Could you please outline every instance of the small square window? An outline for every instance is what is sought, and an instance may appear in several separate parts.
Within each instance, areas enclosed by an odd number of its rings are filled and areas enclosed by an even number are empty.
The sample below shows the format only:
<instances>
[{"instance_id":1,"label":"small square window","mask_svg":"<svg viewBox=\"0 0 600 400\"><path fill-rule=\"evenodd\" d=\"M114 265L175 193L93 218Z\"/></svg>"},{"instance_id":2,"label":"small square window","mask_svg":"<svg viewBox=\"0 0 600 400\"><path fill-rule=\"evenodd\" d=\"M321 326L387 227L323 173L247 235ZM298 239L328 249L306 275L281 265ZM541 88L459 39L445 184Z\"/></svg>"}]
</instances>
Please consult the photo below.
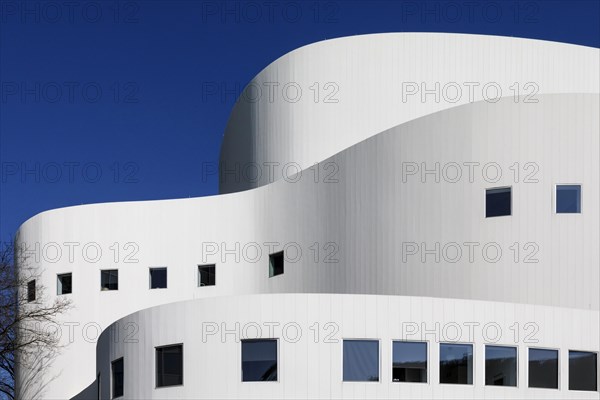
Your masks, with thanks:
<instances>
[{"instance_id":1,"label":"small square window","mask_svg":"<svg viewBox=\"0 0 600 400\"><path fill-rule=\"evenodd\" d=\"M67 273L65 274L61 274L57 275L57 294L60 295L68 294L72 293L72 275L71 273Z\"/></svg>"},{"instance_id":2,"label":"small square window","mask_svg":"<svg viewBox=\"0 0 600 400\"><path fill-rule=\"evenodd\" d=\"M283 251L269 255L269 277L273 277L284 273L284 255Z\"/></svg>"},{"instance_id":3,"label":"small square window","mask_svg":"<svg viewBox=\"0 0 600 400\"><path fill-rule=\"evenodd\" d=\"M581 185L556 185L556 213L581 213Z\"/></svg>"},{"instance_id":4,"label":"small square window","mask_svg":"<svg viewBox=\"0 0 600 400\"><path fill-rule=\"evenodd\" d=\"M114 290L118 290L118 270L101 270L101 290L104 291Z\"/></svg>"},{"instance_id":5,"label":"small square window","mask_svg":"<svg viewBox=\"0 0 600 400\"><path fill-rule=\"evenodd\" d=\"M202 265L198 266L198 287L207 286L214 286L216 283L215 264L211 265Z\"/></svg>"},{"instance_id":6,"label":"small square window","mask_svg":"<svg viewBox=\"0 0 600 400\"><path fill-rule=\"evenodd\" d=\"M171 345L156 348L156 387L163 387L181 385L183 384L183 345L179 344L180 345Z\"/></svg>"},{"instance_id":7,"label":"small square window","mask_svg":"<svg viewBox=\"0 0 600 400\"><path fill-rule=\"evenodd\" d=\"M251 339L249 340L242 340L242 382L250 382L277 381L278 377L277 372L277 339Z\"/></svg>"},{"instance_id":8,"label":"small square window","mask_svg":"<svg viewBox=\"0 0 600 400\"><path fill-rule=\"evenodd\" d=\"M36 300L36 282L37 281L33 280L27 283L27 300L28 302L32 302Z\"/></svg>"},{"instance_id":9,"label":"small square window","mask_svg":"<svg viewBox=\"0 0 600 400\"><path fill-rule=\"evenodd\" d=\"M159 268L150 268L150 289L154 289L167 288L167 267L161 267Z\"/></svg>"},{"instance_id":10,"label":"small square window","mask_svg":"<svg viewBox=\"0 0 600 400\"><path fill-rule=\"evenodd\" d=\"M558 389L558 350L545 349L529 348L529 387L536 388L543 388Z\"/></svg>"},{"instance_id":11,"label":"small square window","mask_svg":"<svg viewBox=\"0 0 600 400\"><path fill-rule=\"evenodd\" d=\"M473 384L473 346L470 344L446 344L442 343L440 346L440 383L447 384Z\"/></svg>"},{"instance_id":12,"label":"small square window","mask_svg":"<svg viewBox=\"0 0 600 400\"><path fill-rule=\"evenodd\" d=\"M393 382L418 382L427 383L427 342L393 341L393 353L392 378Z\"/></svg>"},{"instance_id":13,"label":"small square window","mask_svg":"<svg viewBox=\"0 0 600 400\"><path fill-rule=\"evenodd\" d=\"M517 351L516 347L500 346L494 346L488 345L485 349L485 381L487 386L517 386Z\"/></svg>"},{"instance_id":14,"label":"small square window","mask_svg":"<svg viewBox=\"0 0 600 400\"><path fill-rule=\"evenodd\" d=\"M569 390L592 391L597 391L597 354L593 352L575 351L569 351Z\"/></svg>"},{"instance_id":15,"label":"small square window","mask_svg":"<svg viewBox=\"0 0 600 400\"><path fill-rule=\"evenodd\" d=\"M379 382L379 342L376 340L343 340L343 380L347 382Z\"/></svg>"},{"instance_id":16,"label":"small square window","mask_svg":"<svg viewBox=\"0 0 600 400\"><path fill-rule=\"evenodd\" d=\"M511 204L512 202L511 197L511 187L506 187L504 188L495 188L486 190L486 218L492 217L505 216L511 216Z\"/></svg>"},{"instance_id":17,"label":"small square window","mask_svg":"<svg viewBox=\"0 0 600 400\"><path fill-rule=\"evenodd\" d=\"M116 360L111 363L112 375L112 399L117 398L123 396L124 380L124 365L123 358L119 358L121 359Z\"/></svg>"}]
</instances>

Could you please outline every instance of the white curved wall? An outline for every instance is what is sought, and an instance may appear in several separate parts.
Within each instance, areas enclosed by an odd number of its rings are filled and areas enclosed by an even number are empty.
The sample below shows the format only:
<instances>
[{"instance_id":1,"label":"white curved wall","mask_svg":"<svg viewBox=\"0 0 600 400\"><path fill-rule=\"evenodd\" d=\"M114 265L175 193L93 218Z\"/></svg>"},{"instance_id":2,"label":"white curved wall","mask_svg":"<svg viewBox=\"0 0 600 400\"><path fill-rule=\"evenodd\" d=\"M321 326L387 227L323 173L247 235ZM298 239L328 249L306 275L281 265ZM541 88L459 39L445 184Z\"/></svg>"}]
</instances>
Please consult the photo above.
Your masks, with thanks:
<instances>
[{"instance_id":1,"label":"white curved wall","mask_svg":"<svg viewBox=\"0 0 600 400\"><path fill-rule=\"evenodd\" d=\"M62 323L76 323L73 341L56 360L50 372L62 374L48 385L44 398L68 398L79 394L96 379L96 342L83 340L82 329L86 323L96 323L103 329L120 318L146 308L197 298L216 298L213 302L227 301L225 296L268 293L337 293L449 298L499 303L499 307L548 307L563 315L559 308L571 308L597 319L599 307L598 227L599 99L597 94L537 95L538 103L524 104L509 97L497 103L483 101L449 109L395 126L338 154L332 154L362 139L347 133L344 120L354 118L355 108L347 109L341 119L335 111L332 116L340 125L322 138L310 130L290 130L295 142L306 136L308 145L271 145L264 135L274 134L274 129L252 131L258 145L264 145L267 153L253 160L269 160L270 152L281 151L282 160L298 160L288 150L307 152L308 160L336 166L335 182L326 182L305 171L295 184L284 180L249 191L205 198L89 205L49 211L28 220L19 230L18 241L22 245L75 242L80 244L95 243L104 251L98 262L87 262L78 249L72 262L64 256L54 263L43 257L34 266L43 270L42 283L54 294L57 273L73 272L73 310L61 318ZM514 243L538 243L538 264L515 263L509 255L496 263L462 261L453 264L415 259L404 260L398 246L407 242L473 242L496 242L505 250ZM539 168L536 184L517 182L507 173L493 184L481 179L429 184L416 179L402 180L402 164L463 162L497 162L505 172L516 162L535 162ZM586 68L597 65L597 49L504 38L507 52L521 50L523 42L562 59L576 57L590 83L585 91L573 77L571 92L585 92L599 86ZM582 183L583 214L559 216L552 212L553 186L558 183ZM488 220L484 219L484 188L513 185L513 216ZM285 275L269 279L267 242L277 242L276 251L286 244L298 244L304 256L296 263L286 263ZM574 329L584 329L579 340L565 334L558 344L550 339L546 345L571 347L586 342L585 350L598 351L597 330L577 322ZM208 263L217 264L217 286L197 288L196 265ZM148 290L148 267L168 266L168 289ZM119 291L100 292L100 269L119 268ZM233 249L239 243L240 252L247 244L260 244L263 256L252 262L223 252L224 248ZM385 113L390 123L398 112L397 104L388 105L381 99L376 101L381 110L363 123L377 126ZM238 134L229 130L225 137L223 160L245 159L226 143ZM305 112L289 108L285 124L305 126ZM131 396L162 396L147 393L145 378L134 378ZM172 326L145 321L140 326L168 337ZM337 244L337 263L323 263L326 243ZM124 262L124 244L133 242L138 248L134 263ZM268 124L274 116L257 109L245 117ZM222 250L204 258L203 246L215 242ZM545 73L542 67L534 72L561 80L564 68ZM409 35L401 42L422 44L420 36ZM110 247L115 243L122 249L116 262ZM176 316L188 306L181 302L183 308L164 308ZM313 243L321 248L318 262L314 262ZM381 60L367 57L365 64L379 65ZM205 392L193 394L185 388L185 397L204 396ZM472 45L470 37L449 35L465 39L465 49ZM276 397L277 389L267 389L266 397ZM107 368L105 360L98 359L98 369ZM491 313L489 318L502 318L502 311ZM363 139L376 134L365 128ZM63 342L69 341L68 330L63 329ZM349 41L332 41L342 48ZM339 138L338 145L322 143ZM367 83L357 71L357 82ZM234 110L232 121L243 115ZM309 67L299 60L299 69ZM109 347L111 355L121 350ZM399 64L402 53L395 53ZM371 90L358 86L352 90Z\"/></svg>"},{"instance_id":2,"label":"white curved wall","mask_svg":"<svg viewBox=\"0 0 600 400\"><path fill-rule=\"evenodd\" d=\"M97 358L103 399L110 398L110 361L123 357L125 366L124 391L126 398L160 399L169 398L186 399L245 398L257 399L308 398L389 399L408 398L485 399L489 398L584 399L598 399L598 392L568 391L568 349L598 349L598 312L542 306L420 297L318 294L273 294L202 299L164 305L141 311L117 321L113 326L119 328L106 331L98 342ZM241 382L241 338L277 338L278 346L278 382ZM342 382L342 339L365 338L379 340L379 382ZM404 383L392 382L391 372L392 340L415 340L428 342L428 383ZM474 343L474 385L439 384L439 344L449 342ZM517 387L485 386L485 343L517 347ZM544 346L559 350L560 377L558 389L528 389L527 349ZM154 347L183 342L183 386L155 389ZM124 326L136 326L137 332L124 341Z\"/></svg>"},{"instance_id":3,"label":"white curved wall","mask_svg":"<svg viewBox=\"0 0 600 400\"><path fill-rule=\"evenodd\" d=\"M253 79L234 107L226 128L221 153L221 166L230 171L247 168L250 177L245 179L225 174L221 178L220 189L223 194L264 185L282 177L284 166L307 168L357 143L392 127L435 112L471 102L496 98L495 87L501 88L501 96L510 97L516 95L559 93L598 93L600 62L599 49L553 42L506 37L439 33L386 33L339 38L311 44L290 52L269 65ZM437 92L439 96L426 95L424 102L421 96L425 89ZM418 94L410 95L412 82L418 84ZM459 96L453 91L456 84L463 93ZM255 178L256 165L260 168L260 178ZM273 177L267 173L274 167ZM298 87L302 94L296 97Z\"/></svg>"}]
</instances>

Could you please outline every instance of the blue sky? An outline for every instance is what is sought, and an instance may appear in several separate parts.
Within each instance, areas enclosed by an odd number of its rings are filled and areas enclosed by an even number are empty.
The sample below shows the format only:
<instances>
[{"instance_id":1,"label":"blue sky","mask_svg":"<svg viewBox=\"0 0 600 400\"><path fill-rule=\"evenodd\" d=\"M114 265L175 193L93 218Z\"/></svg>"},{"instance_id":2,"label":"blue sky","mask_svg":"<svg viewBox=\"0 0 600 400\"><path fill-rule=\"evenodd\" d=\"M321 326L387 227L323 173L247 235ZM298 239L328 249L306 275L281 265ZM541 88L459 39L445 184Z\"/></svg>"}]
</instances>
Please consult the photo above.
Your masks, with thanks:
<instances>
[{"instance_id":1,"label":"blue sky","mask_svg":"<svg viewBox=\"0 0 600 400\"><path fill-rule=\"evenodd\" d=\"M600 47L599 0L541 1L320 1L125 1L99 0L80 3L0 0L0 240L8 240L25 220L42 211L65 206L114 201L193 197L217 194L217 177L202 178L202 162L217 163L223 131L236 96L209 95L205 90L218 84L233 92L241 90L250 79L276 58L300 46L329 38L379 32L456 32L525 37Z\"/></svg>"}]
</instances>

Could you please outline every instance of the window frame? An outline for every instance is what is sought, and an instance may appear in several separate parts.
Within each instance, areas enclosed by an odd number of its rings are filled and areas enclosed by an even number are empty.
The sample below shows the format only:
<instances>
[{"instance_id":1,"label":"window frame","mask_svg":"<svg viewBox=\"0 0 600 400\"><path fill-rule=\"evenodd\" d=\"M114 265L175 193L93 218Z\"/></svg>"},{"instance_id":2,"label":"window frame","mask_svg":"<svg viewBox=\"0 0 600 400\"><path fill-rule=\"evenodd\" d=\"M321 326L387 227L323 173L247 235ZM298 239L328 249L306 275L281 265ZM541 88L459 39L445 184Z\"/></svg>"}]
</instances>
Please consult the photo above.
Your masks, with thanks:
<instances>
[{"instance_id":1,"label":"window frame","mask_svg":"<svg viewBox=\"0 0 600 400\"><path fill-rule=\"evenodd\" d=\"M176 387L180 387L184 386L185 380L185 358L184 346L183 342L179 343L176 343L164 345L154 346L154 367L153 365L154 373L154 389L166 389ZM169 385L158 386L158 363L157 350L166 348L170 347L181 347L181 384Z\"/></svg>"},{"instance_id":2,"label":"window frame","mask_svg":"<svg viewBox=\"0 0 600 400\"><path fill-rule=\"evenodd\" d=\"M110 269L100 269L100 292L104 292L119 291L119 269L112 268ZM111 271L116 271L117 273L117 280L116 285L117 283L117 289L104 289L102 286L102 273L105 272L113 272Z\"/></svg>"},{"instance_id":3,"label":"window frame","mask_svg":"<svg viewBox=\"0 0 600 400\"><path fill-rule=\"evenodd\" d=\"M496 387L513 388L518 389L520 384L519 375L519 347L516 345L508 345L497 343L484 343L484 351L483 358L484 362L483 369L484 387ZM515 349L515 358L516 356L515 365L515 373L516 385L489 385L486 383L487 371L487 347L499 347L510 348Z\"/></svg>"},{"instance_id":4,"label":"window frame","mask_svg":"<svg viewBox=\"0 0 600 400\"><path fill-rule=\"evenodd\" d=\"M396 384L425 384L429 385L431 383L430 376L430 367L431 363L430 350L431 347L428 340L412 340L392 339L391 341L390 358L391 362L390 369L390 373L391 383ZM425 343L426 347L426 361L427 365L426 372L426 382L413 382L393 381L393 371L394 367L393 365L394 345L393 347L394 342L415 343Z\"/></svg>"},{"instance_id":5,"label":"window frame","mask_svg":"<svg viewBox=\"0 0 600 400\"><path fill-rule=\"evenodd\" d=\"M124 357L120 357L110 362L112 363L111 364L110 373L110 399L116 399L123 398L124 396L125 378L124 380L125 374L125 370ZM121 395L117 396L114 395L115 384L114 375L114 364L119 361L122 361L123 365L123 392Z\"/></svg>"},{"instance_id":6,"label":"window frame","mask_svg":"<svg viewBox=\"0 0 600 400\"><path fill-rule=\"evenodd\" d=\"M27 303L35 302L37 298L37 296L36 279L33 279L27 282ZM31 284L33 284L33 292L31 289ZM31 296L31 293L33 293L33 296ZM58 292L58 287L57 290Z\"/></svg>"},{"instance_id":7,"label":"window frame","mask_svg":"<svg viewBox=\"0 0 600 400\"><path fill-rule=\"evenodd\" d=\"M340 341L342 347L341 350L341 379L343 384L382 384L382 370L381 366L382 360L382 352L381 339L377 338L363 338L347 337L343 337ZM348 381L344 380L344 341L373 341L377 342L378 346L378 381Z\"/></svg>"},{"instance_id":8,"label":"window frame","mask_svg":"<svg viewBox=\"0 0 600 400\"><path fill-rule=\"evenodd\" d=\"M267 338L254 338L240 339L239 354L240 355L239 382L243 384L252 384L275 383L281 383L280 370L280 342L279 338L273 338L269 337ZM243 372L243 342L258 342L261 341L275 341L276 343L277 380L273 381L244 381Z\"/></svg>"},{"instance_id":9,"label":"window frame","mask_svg":"<svg viewBox=\"0 0 600 400\"><path fill-rule=\"evenodd\" d=\"M561 363L562 361L560 348L547 347L537 346L531 346L527 348L527 357L525 365L525 372L527 379L527 384L526 389L552 390L561 390L561 370L562 372ZM530 354L529 352L531 349L536 350L542 350L557 351L557 371L558 369L557 378L557 388L532 387L530 385L530 366L529 368L530 360Z\"/></svg>"},{"instance_id":10,"label":"window frame","mask_svg":"<svg viewBox=\"0 0 600 400\"><path fill-rule=\"evenodd\" d=\"M73 273L71 272L65 272L63 273L58 273L56 274L57 278L57 291L56 289L57 296L60 296L73 294ZM66 276L69 275L71 276L71 291L68 293L59 293L59 281L60 283L62 288L62 283L60 280L62 276Z\"/></svg>"},{"instance_id":11,"label":"window frame","mask_svg":"<svg viewBox=\"0 0 600 400\"><path fill-rule=\"evenodd\" d=\"M490 187L484 189L484 218L487 219L495 218L510 217L514 216L514 200L513 195L514 193L512 185L508 185L504 186ZM510 189L510 214L506 215L490 216L489 218L487 215L487 192L490 190L497 190L499 189Z\"/></svg>"},{"instance_id":12,"label":"window frame","mask_svg":"<svg viewBox=\"0 0 600 400\"><path fill-rule=\"evenodd\" d=\"M558 215L583 215L583 184L579 183L556 183L553 188L553 192L552 196L553 202L552 206L553 210L553 214ZM579 207L580 211L577 213L567 213L563 212L561 213L557 212L558 202L558 198L557 194L559 186L579 186L579 197L580 195L579 202L580 202Z\"/></svg>"},{"instance_id":13,"label":"window frame","mask_svg":"<svg viewBox=\"0 0 600 400\"><path fill-rule=\"evenodd\" d=\"M199 264L198 263L196 272L197 274L197 287L200 288L211 287L216 286L216 264ZM210 267L214 268L214 283L211 285L201 285L201 271L200 273L201 268L210 268Z\"/></svg>"},{"instance_id":14,"label":"window frame","mask_svg":"<svg viewBox=\"0 0 600 400\"><path fill-rule=\"evenodd\" d=\"M583 350L568 348L567 351L567 374L566 378L567 382L567 391L590 393L598 393L600 388L598 375L600 370L599 365L599 357L600 353L599 351ZM596 390L592 390L570 389L570 375L571 371L570 362L570 352L578 352L591 353L596 355L596 377L595 375L596 383Z\"/></svg>"},{"instance_id":15,"label":"window frame","mask_svg":"<svg viewBox=\"0 0 600 400\"><path fill-rule=\"evenodd\" d=\"M437 364L438 372L438 384L442 385L475 387L477 380L476 382L477 375L476 377L477 370L476 365L476 344L473 342L451 342L445 341L443 342L439 341L438 344L438 366ZM441 355L441 349L442 345L470 345L472 350L472 383L453 383L441 382L441 374L440 374L442 358Z\"/></svg>"},{"instance_id":16,"label":"window frame","mask_svg":"<svg viewBox=\"0 0 600 400\"><path fill-rule=\"evenodd\" d=\"M269 262L268 267L269 274L269 278L273 278L275 277L284 275L285 271L285 255L283 250L279 251L277 251L273 253L269 254L269 259L268 257ZM275 269L272 265L272 261L275 256L279 256L280 254L282 258L282 272L278 274L275 274Z\"/></svg>"},{"instance_id":17,"label":"window frame","mask_svg":"<svg viewBox=\"0 0 600 400\"><path fill-rule=\"evenodd\" d=\"M149 267L148 272L149 272L148 276L149 280L149 290L155 290L168 289L168 267L164 266L160 266L158 267ZM165 271L165 287L159 287L153 288L152 285L152 271L155 270L162 270L164 269Z\"/></svg>"}]
</instances>

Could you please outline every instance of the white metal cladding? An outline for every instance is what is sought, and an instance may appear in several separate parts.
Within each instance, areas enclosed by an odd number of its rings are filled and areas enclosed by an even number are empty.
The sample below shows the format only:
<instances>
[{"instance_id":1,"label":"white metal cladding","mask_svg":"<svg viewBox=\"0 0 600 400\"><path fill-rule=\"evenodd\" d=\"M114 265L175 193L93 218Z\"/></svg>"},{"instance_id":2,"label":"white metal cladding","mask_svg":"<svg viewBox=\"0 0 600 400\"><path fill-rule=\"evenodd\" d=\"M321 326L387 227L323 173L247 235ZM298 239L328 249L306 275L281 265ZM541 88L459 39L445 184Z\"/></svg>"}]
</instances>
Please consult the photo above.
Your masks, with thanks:
<instances>
[{"instance_id":1,"label":"white metal cladding","mask_svg":"<svg viewBox=\"0 0 600 400\"><path fill-rule=\"evenodd\" d=\"M223 179L220 186L222 194L262 186L271 181L265 163L275 169L274 178L281 178L283 166L293 163L306 168L382 131L419 117L459 105L495 97L499 87L501 96L553 93L598 93L600 82L600 58L598 49L553 42L493 36L435 33L385 33L341 38L315 43L290 52L269 65L253 79L234 107L226 128L221 153L221 163L229 170L257 164L265 170L259 179ZM418 84L418 93L413 94L412 84ZM428 90L433 92L422 101L422 95ZM458 85L460 96L455 92Z\"/></svg>"},{"instance_id":2,"label":"white metal cladding","mask_svg":"<svg viewBox=\"0 0 600 400\"><path fill-rule=\"evenodd\" d=\"M202 304L185 300L214 297L211 304L231 304L226 296L274 293L325 293L390 295L437 298L465 308L475 307L471 299L496 305L487 315L490 320L503 320L504 310L522 307L543 324L554 323L553 317L567 309L584 318L598 319L599 301L598 240L599 105L599 94L546 94L542 84L535 104L508 97L496 103L482 101L453 108L402 122L375 136L375 131L347 142L346 129L340 120L353 119L354 108L341 118L338 110L331 114L340 125L321 132L332 143L339 138L339 147L309 140L310 160L337 167L333 183L305 172L294 184L285 178L253 190L203 198L88 205L48 211L31 218L19 229L18 240L21 245L74 242L98 244L104 251L99 262L86 262L79 250L73 263L65 258L53 263L42 257L34 266L43 270L42 283L54 294L57 273L73 271L73 308L61 321L75 323L74 340L58 357L46 376L61 373L47 385L44 398L68 398L95 392L96 366L96 340L83 340L83 330L93 337L95 324L103 329L126 315L163 304L184 301L169 307L169 319L146 320L155 317L152 310L129 318L143 318L140 333L156 332L151 340L168 340L173 329L170 318L180 318L187 333L186 309ZM149 395L154 375L130 379L141 364L153 366L153 352L141 346L131 364L125 358L126 397L200 397L209 393L218 397L277 397L281 386L295 387L299 398L305 389L291 379L247 393L222 386L229 376L210 381L214 387L208 392L189 393L188 383L196 388L194 369L185 371L183 392L159 390ZM553 54L556 64L578 57L579 76L589 79L585 89L576 82L556 92L598 92L598 78L589 65L598 65L598 49L526 40L493 38L492 43L508 54L521 48L523 42L542 49L531 54ZM505 173L493 184L483 179L423 183L419 176L402 177L403 164L437 163L497 162ZM497 243L506 253L498 263L463 258L455 263L415 257L402 260L402 243ZM564 319L563 331L539 345L598 351L598 325ZM582 183L582 215L558 215L553 212L553 188L556 183ZM484 199L486 187L513 186L513 216L485 220ZM284 275L269 279L267 242L278 242L274 250L282 250L285 244L297 244L304 253L300 261L286 263ZM537 263L513 262L509 247L533 242L538 246ZM508 168L516 163L531 162L537 164L536 183L517 181ZM168 289L148 290L148 268L168 266ZM197 264L216 264L217 286L197 288ZM100 269L119 268L119 291L100 292ZM261 257L253 262L225 253L239 243L238 257L247 244L258 244L262 251ZM382 395L385 388L366 389L359 385L341 396ZM286 125L302 124L308 110L288 109ZM257 106L244 116L250 121L277 118ZM129 242L137 246L136 263L125 263L123 246ZM283 160L294 160L286 148L302 148L300 137L280 147ZM540 65L536 73L552 75L556 81L572 79L560 68L548 72ZM326 243L336 244L335 263L323 263ZM225 143L222 156L226 161L246 159ZM389 114L402 113L402 107L370 98ZM315 368L310 355L321 352L317 346L297 361L309 369ZM329 376L314 382L321 396L328 396L320 387L335 387ZM407 35L401 42L421 41L441 35ZM219 252L203 258L206 243L217 243ZM122 250L116 263L109 249L116 242ZM379 125L381 115L374 114L360 123ZM420 312L403 306L412 319L426 319ZM353 322L356 329L369 325L370 320L358 318ZM188 346L195 346L186 339L183 357L194 357ZM349 39L331 41L342 48L351 47ZM292 130L285 133L310 137L313 132ZM435 396L439 389L428 387L421 396ZM507 396L485 387L487 397ZM367 57L356 63L376 64L382 61ZM269 146L258 132L255 145ZM320 247L318 262L314 262L314 242ZM385 319L385 311L374 308L371 313ZM463 35L449 35L466 40L465 50L471 38ZM100 371L109 364L98 358ZM380 330L381 340L392 335ZM299 59L296 71L307 65ZM563 385L559 397L568 396ZM360 70L355 72L357 82L361 82ZM111 356L121 347L110 347ZM62 340L70 340L65 328ZM239 351L234 344L226 352ZM241 117L235 110L232 119Z\"/></svg>"},{"instance_id":3,"label":"white metal cladding","mask_svg":"<svg viewBox=\"0 0 600 400\"><path fill-rule=\"evenodd\" d=\"M107 394L110 388L110 362L121 357L125 360L125 397L138 399L251 398L259 399L306 398L429 398L598 399L598 392L568 391L568 350L575 348L598 349L598 313L594 311L510 303L401 296L314 294L270 294L199 299L164 305L137 312L118 321L99 340L97 350L98 373L103 377L101 392ZM278 338L278 382L241 382L241 338ZM379 340L379 382L342 382L342 339L367 338ZM392 382L391 341L400 340L423 340L428 342L428 383L406 383ZM473 342L474 367L474 385L439 384L439 346L441 342ZM517 387L485 386L485 343L517 347ZM559 350L559 389L528 389L528 348L544 346ZM184 386L155 389L154 347L173 343L184 343ZM124 332L132 333L126 340Z\"/></svg>"}]
</instances>

